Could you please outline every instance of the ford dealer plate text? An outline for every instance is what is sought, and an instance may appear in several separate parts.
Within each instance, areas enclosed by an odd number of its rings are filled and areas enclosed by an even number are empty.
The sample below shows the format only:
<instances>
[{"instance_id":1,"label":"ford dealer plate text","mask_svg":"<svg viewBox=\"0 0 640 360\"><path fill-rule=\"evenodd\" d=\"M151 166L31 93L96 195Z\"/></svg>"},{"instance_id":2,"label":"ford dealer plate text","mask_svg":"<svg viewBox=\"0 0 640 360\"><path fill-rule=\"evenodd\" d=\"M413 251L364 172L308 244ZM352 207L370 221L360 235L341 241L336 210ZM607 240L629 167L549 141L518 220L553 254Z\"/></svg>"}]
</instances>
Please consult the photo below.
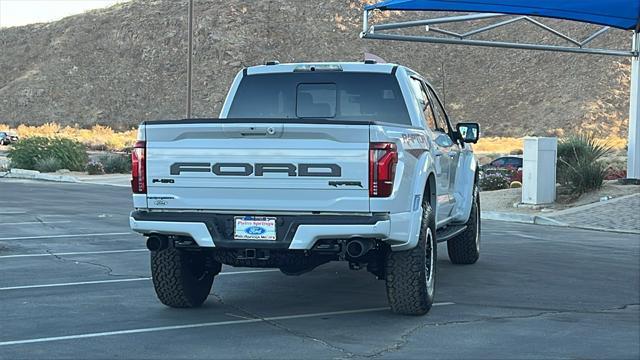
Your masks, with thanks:
<instances>
[{"instance_id":1,"label":"ford dealer plate text","mask_svg":"<svg viewBox=\"0 0 640 360\"><path fill-rule=\"evenodd\" d=\"M235 225L234 238L238 240L276 240L276 218L270 217L253 217L247 216L245 217L235 217Z\"/></svg>"}]
</instances>

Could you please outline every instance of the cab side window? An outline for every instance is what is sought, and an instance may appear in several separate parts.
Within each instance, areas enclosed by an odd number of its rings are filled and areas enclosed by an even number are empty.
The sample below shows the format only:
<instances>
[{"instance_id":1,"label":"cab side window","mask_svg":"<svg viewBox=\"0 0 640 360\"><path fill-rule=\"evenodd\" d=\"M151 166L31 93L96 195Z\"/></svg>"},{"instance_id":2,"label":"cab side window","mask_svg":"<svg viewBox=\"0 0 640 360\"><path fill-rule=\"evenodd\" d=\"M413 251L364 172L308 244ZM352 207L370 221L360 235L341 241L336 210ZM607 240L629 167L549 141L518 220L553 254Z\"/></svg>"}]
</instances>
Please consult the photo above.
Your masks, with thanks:
<instances>
[{"instance_id":1,"label":"cab side window","mask_svg":"<svg viewBox=\"0 0 640 360\"><path fill-rule=\"evenodd\" d=\"M522 168L523 166L523 160L519 158L508 158L506 162L506 166L516 168Z\"/></svg>"},{"instance_id":2,"label":"cab side window","mask_svg":"<svg viewBox=\"0 0 640 360\"><path fill-rule=\"evenodd\" d=\"M441 131L446 133L448 128L447 123L445 112L441 105L437 99L435 94L432 89L431 89L425 84L423 84L430 97L433 109L435 115L435 119L437 130Z\"/></svg>"},{"instance_id":3,"label":"cab side window","mask_svg":"<svg viewBox=\"0 0 640 360\"><path fill-rule=\"evenodd\" d=\"M425 122L427 127L433 130L437 129L436 119L435 118L429 97L425 91L420 80L411 77L411 85L415 95L418 103L420 107L423 112Z\"/></svg>"},{"instance_id":4,"label":"cab side window","mask_svg":"<svg viewBox=\"0 0 640 360\"><path fill-rule=\"evenodd\" d=\"M491 161L491 166L497 167L501 167L505 166L506 162L506 159L504 158L500 158L498 159L497 159L492 162Z\"/></svg>"}]
</instances>

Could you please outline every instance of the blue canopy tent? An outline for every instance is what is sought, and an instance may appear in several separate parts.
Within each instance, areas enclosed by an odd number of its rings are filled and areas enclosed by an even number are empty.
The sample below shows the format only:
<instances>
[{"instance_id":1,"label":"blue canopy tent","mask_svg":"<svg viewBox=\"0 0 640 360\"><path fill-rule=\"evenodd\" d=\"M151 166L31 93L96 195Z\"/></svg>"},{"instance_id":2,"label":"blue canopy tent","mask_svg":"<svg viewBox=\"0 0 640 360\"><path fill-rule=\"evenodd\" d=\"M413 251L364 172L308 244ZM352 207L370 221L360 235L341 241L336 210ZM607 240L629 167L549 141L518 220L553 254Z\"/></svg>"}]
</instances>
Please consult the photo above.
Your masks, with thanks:
<instances>
[{"instance_id":1,"label":"blue canopy tent","mask_svg":"<svg viewBox=\"0 0 640 360\"><path fill-rule=\"evenodd\" d=\"M640 0L538 0L534 2L530 0L387 0L376 4L365 6L361 38L370 39L406 41L522 49L632 57L632 65L627 178L640 179L640 92L640 66L639 62L640 46ZM554 45L483 40L475 40L473 36L520 21L531 23L563 40L567 45ZM370 12L377 11L430 11L469 12L475 14L452 16L430 19L371 25L369 23ZM581 40L575 39L531 17L543 17L575 21L601 25L599 29L589 36ZM611 28L633 31L633 40L631 49L592 48L588 45ZM456 22L489 19L499 19L496 23L463 33L458 33L439 28L438 25ZM428 33L424 36L391 33L387 31L419 26L424 26Z\"/></svg>"},{"instance_id":2,"label":"blue canopy tent","mask_svg":"<svg viewBox=\"0 0 640 360\"><path fill-rule=\"evenodd\" d=\"M554 0L471 0L388 0L366 7L367 10L379 9L384 10L443 11L470 12L497 13L536 16L578 21L614 27L626 30L636 30L640 24L640 0L566 0L562 1Z\"/></svg>"}]
</instances>

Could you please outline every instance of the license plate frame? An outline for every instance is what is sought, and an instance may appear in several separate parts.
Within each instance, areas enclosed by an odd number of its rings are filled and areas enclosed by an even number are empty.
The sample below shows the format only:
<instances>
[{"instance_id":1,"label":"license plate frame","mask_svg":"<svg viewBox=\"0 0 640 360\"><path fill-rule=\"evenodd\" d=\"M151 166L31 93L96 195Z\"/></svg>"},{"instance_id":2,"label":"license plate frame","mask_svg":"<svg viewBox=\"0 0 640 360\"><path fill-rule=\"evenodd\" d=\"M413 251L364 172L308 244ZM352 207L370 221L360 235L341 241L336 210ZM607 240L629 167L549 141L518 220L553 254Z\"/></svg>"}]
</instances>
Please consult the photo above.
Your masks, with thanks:
<instances>
[{"instance_id":1,"label":"license plate frame","mask_svg":"<svg viewBox=\"0 0 640 360\"><path fill-rule=\"evenodd\" d=\"M234 230L233 232L235 240L264 241L277 241L277 231L276 217L260 216L234 216Z\"/></svg>"}]
</instances>

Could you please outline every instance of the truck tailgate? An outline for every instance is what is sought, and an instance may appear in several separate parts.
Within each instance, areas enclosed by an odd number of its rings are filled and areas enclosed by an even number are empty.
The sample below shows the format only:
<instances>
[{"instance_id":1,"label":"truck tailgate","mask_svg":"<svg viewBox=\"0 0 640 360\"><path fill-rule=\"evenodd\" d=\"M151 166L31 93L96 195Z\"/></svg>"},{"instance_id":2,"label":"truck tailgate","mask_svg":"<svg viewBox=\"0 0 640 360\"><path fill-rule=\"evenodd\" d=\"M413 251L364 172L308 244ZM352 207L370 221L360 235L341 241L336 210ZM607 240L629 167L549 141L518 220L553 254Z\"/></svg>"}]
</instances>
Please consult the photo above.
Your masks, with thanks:
<instances>
[{"instance_id":1,"label":"truck tailgate","mask_svg":"<svg viewBox=\"0 0 640 360\"><path fill-rule=\"evenodd\" d=\"M236 122L207 120L148 123L145 127L147 170L147 193L149 209L215 210L329 212L369 212L368 174L369 125L361 123L343 124L275 121L267 123L242 120Z\"/></svg>"}]
</instances>

